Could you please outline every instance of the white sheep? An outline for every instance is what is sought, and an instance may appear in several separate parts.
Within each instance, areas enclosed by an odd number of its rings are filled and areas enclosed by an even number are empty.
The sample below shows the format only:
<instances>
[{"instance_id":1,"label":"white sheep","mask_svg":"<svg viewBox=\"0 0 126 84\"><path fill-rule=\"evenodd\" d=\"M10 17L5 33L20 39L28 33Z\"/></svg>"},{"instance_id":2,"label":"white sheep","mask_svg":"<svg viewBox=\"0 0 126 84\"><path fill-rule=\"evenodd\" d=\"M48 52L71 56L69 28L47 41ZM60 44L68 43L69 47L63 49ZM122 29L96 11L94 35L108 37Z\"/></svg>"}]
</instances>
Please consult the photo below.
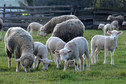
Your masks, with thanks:
<instances>
[{"instance_id":1,"label":"white sheep","mask_svg":"<svg viewBox=\"0 0 126 84\"><path fill-rule=\"evenodd\" d=\"M48 69L48 65L50 62L54 62L53 61L48 59L48 51L46 46L40 42L34 42L34 49L35 61L39 60L38 61L38 63L34 63L34 67L38 69L40 62L42 62L43 66L43 70L47 70Z\"/></svg>"},{"instance_id":2,"label":"white sheep","mask_svg":"<svg viewBox=\"0 0 126 84\"><path fill-rule=\"evenodd\" d=\"M50 37L46 42L46 46L48 50L49 54L50 52L51 60L54 59L52 57L52 53L55 54L54 57L55 63L57 64L57 68L61 67L59 65L60 61L60 57L59 54L55 53L55 50L59 50L63 48L64 48L64 47L66 43L64 41L57 37Z\"/></svg>"},{"instance_id":3,"label":"white sheep","mask_svg":"<svg viewBox=\"0 0 126 84\"><path fill-rule=\"evenodd\" d=\"M112 30L119 30L119 22L116 20L115 20L111 22L111 26Z\"/></svg>"},{"instance_id":4,"label":"white sheep","mask_svg":"<svg viewBox=\"0 0 126 84\"><path fill-rule=\"evenodd\" d=\"M96 35L91 39L91 60L92 64L96 64L98 61L98 55L102 49L103 51L104 49L104 64L108 63L107 62L108 55L108 51L111 51L111 64L114 65L114 52L117 45L117 43L118 35L122 34L122 31L112 30L114 31L108 31L107 33L111 35L111 36Z\"/></svg>"},{"instance_id":5,"label":"white sheep","mask_svg":"<svg viewBox=\"0 0 126 84\"><path fill-rule=\"evenodd\" d=\"M83 37L77 37L73 39L65 44L64 48L60 50L56 50L55 52L61 55L60 56L61 61L65 61L64 68L63 72L64 71L66 71L68 64L68 60L72 59L70 60L74 59L75 69L77 71L79 71L78 65L78 61L80 58L80 71L83 71L84 67L84 60L83 55L84 53L87 59L87 70L91 69L90 68L90 57L89 53L88 44L87 40Z\"/></svg>"},{"instance_id":6,"label":"white sheep","mask_svg":"<svg viewBox=\"0 0 126 84\"><path fill-rule=\"evenodd\" d=\"M109 24L104 25L106 24L99 24L98 29L102 29L104 33L105 36L109 35L107 33L107 31L112 31L111 25Z\"/></svg>"},{"instance_id":7,"label":"white sheep","mask_svg":"<svg viewBox=\"0 0 126 84\"><path fill-rule=\"evenodd\" d=\"M25 71L25 72L29 72L32 67L33 61L34 63L33 50L33 40L31 35L26 31L22 28L20 27L11 27L13 28L9 28L5 35L4 41L5 45L5 50L8 57L8 66L10 69L11 65L11 59L12 55L11 54L13 53L16 59L17 63L16 72L20 72L19 71L21 68L20 64L22 65Z\"/></svg>"},{"instance_id":8,"label":"white sheep","mask_svg":"<svg viewBox=\"0 0 126 84\"><path fill-rule=\"evenodd\" d=\"M40 27L44 26L43 25L37 22L32 22L28 25L27 29L28 33L29 31L32 36L33 34L34 29L35 31L39 31L37 33L37 37L40 33Z\"/></svg>"}]
</instances>

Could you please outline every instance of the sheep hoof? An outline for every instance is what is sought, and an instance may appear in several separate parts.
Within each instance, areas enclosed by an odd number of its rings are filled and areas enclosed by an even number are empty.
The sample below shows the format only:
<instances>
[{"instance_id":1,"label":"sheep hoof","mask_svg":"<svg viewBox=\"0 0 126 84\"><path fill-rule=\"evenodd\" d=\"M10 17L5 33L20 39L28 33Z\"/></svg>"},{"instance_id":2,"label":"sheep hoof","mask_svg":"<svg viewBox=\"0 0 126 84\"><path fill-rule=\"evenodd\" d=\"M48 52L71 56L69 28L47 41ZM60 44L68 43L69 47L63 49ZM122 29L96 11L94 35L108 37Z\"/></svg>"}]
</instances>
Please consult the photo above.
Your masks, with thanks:
<instances>
[{"instance_id":1,"label":"sheep hoof","mask_svg":"<svg viewBox=\"0 0 126 84\"><path fill-rule=\"evenodd\" d=\"M17 70L16 68L16 72L19 72L18 68Z\"/></svg>"}]
</instances>

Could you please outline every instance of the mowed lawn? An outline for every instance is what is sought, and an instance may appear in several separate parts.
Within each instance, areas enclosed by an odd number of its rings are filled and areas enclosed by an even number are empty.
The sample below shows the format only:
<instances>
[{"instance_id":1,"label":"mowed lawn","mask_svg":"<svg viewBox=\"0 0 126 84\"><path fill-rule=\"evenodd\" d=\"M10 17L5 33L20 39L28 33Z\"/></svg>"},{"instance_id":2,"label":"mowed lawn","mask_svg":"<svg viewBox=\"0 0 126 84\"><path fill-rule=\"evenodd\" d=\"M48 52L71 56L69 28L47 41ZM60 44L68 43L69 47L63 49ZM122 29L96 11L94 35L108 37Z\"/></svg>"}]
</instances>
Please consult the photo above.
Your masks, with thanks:
<instances>
[{"instance_id":1,"label":"mowed lawn","mask_svg":"<svg viewBox=\"0 0 126 84\"><path fill-rule=\"evenodd\" d=\"M97 65L92 65L91 63L90 69L92 70L88 71L85 69L87 68L85 68L83 72L75 72L75 69L73 68L69 68L65 71L67 72L63 72L63 64L60 69L57 69L55 64L53 63L50 64L48 68L48 71L42 71L42 65L41 63L38 70L34 69L32 69L30 73L25 73L23 69L21 69L21 71L17 73L15 72L16 68L16 62L14 57L12 57L12 66L9 70L8 65L8 60L7 56L5 52L4 43L4 41L0 41L0 84L126 84L126 30L122 30L123 32L123 34L119 36L118 41L117 48L115 49L115 53L114 57L115 65L110 65L110 59L111 61L110 54L109 55L106 66L103 64L104 56L104 52L102 51L99 55L99 63L95 64ZM97 34L103 34L103 31L99 30L85 30L85 32L84 37L88 40L89 44L89 50L90 48L90 41L93 36ZM45 44L47 39L51 36L51 34L46 37L44 37L36 36L37 31L36 33L35 31L33 37L34 41L38 41L41 42ZM84 65L86 66L86 64ZM49 57L50 59L50 56Z\"/></svg>"}]
</instances>

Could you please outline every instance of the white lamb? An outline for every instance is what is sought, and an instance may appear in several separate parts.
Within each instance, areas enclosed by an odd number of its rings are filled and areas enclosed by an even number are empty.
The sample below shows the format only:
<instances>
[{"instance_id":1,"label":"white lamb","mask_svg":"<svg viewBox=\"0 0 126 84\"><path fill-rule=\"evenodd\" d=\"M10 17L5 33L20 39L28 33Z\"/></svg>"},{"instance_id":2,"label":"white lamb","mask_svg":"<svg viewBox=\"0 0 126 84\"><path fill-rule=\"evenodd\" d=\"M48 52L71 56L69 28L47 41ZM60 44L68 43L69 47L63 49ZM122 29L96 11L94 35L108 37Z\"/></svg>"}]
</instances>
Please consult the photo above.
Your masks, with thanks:
<instances>
[{"instance_id":1,"label":"white lamb","mask_svg":"<svg viewBox=\"0 0 126 84\"><path fill-rule=\"evenodd\" d=\"M87 40L83 37L77 37L73 39L72 40L65 44L64 48L60 50L56 50L55 52L60 54L60 57L61 61L65 61L64 68L64 70L62 71L66 71L68 64L68 60L72 59L70 60L74 59L75 69L77 71L79 71L78 65L78 61L80 58L80 71L83 71L84 67L84 61L83 54L85 54L87 59L87 70L91 69L90 68L90 57L89 53L88 44Z\"/></svg>"},{"instance_id":2,"label":"white lamb","mask_svg":"<svg viewBox=\"0 0 126 84\"><path fill-rule=\"evenodd\" d=\"M99 24L98 29L102 29L104 33L105 36L109 35L107 33L107 31L112 31L111 25L109 24L104 25L106 24Z\"/></svg>"},{"instance_id":3,"label":"white lamb","mask_svg":"<svg viewBox=\"0 0 126 84\"><path fill-rule=\"evenodd\" d=\"M122 34L122 31L112 30L114 31L108 31L107 33L111 35L111 36L96 35L91 39L91 60L92 64L94 64L98 62L98 55L102 49L103 51L104 49L104 64L108 63L107 62L108 55L108 51L112 52L111 53L111 64L114 65L114 52L117 45L117 43L118 35Z\"/></svg>"},{"instance_id":4,"label":"white lamb","mask_svg":"<svg viewBox=\"0 0 126 84\"><path fill-rule=\"evenodd\" d=\"M43 25L37 22L32 22L28 25L27 29L28 33L29 31L32 36L34 30L39 32L37 32L37 37L40 33L40 27L44 26Z\"/></svg>"},{"instance_id":5,"label":"white lamb","mask_svg":"<svg viewBox=\"0 0 126 84\"><path fill-rule=\"evenodd\" d=\"M46 42L46 46L51 56L51 60L52 58L52 53L55 54L54 57L55 63L57 64L57 68L61 67L59 65L60 61L60 57L59 54L55 53L55 50L59 50L63 48L64 48L64 47L66 43L64 41L57 37L50 37Z\"/></svg>"},{"instance_id":6,"label":"white lamb","mask_svg":"<svg viewBox=\"0 0 126 84\"><path fill-rule=\"evenodd\" d=\"M48 59L48 51L45 45L40 42L34 42L34 49L35 61L39 60L38 61L38 63L34 63L34 67L38 69L40 62L42 62L43 66L43 70L47 70L48 69L48 65L50 62L54 62L53 61Z\"/></svg>"}]
</instances>

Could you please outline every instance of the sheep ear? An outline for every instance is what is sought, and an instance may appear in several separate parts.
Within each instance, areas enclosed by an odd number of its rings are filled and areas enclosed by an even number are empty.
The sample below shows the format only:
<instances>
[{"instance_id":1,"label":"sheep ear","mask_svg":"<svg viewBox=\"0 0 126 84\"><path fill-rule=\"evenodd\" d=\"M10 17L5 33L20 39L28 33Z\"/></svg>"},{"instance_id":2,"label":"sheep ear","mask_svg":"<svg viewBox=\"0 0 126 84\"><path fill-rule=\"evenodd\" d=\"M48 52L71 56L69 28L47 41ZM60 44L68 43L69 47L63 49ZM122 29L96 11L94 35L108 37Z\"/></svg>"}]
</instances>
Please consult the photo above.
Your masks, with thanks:
<instances>
[{"instance_id":1,"label":"sheep ear","mask_svg":"<svg viewBox=\"0 0 126 84\"><path fill-rule=\"evenodd\" d=\"M54 61L47 59L46 59L41 59L40 61L44 63L49 63Z\"/></svg>"},{"instance_id":2,"label":"sheep ear","mask_svg":"<svg viewBox=\"0 0 126 84\"><path fill-rule=\"evenodd\" d=\"M17 61L15 62L20 62L21 61L20 58L15 60Z\"/></svg>"},{"instance_id":3,"label":"sheep ear","mask_svg":"<svg viewBox=\"0 0 126 84\"><path fill-rule=\"evenodd\" d=\"M55 53L59 54L60 53L59 50L55 50Z\"/></svg>"},{"instance_id":4,"label":"sheep ear","mask_svg":"<svg viewBox=\"0 0 126 84\"><path fill-rule=\"evenodd\" d=\"M120 31L119 30L118 35L123 34L123 33L124 32Z\"/></svg>"},{"instance_id":5,"label":"sheep ear","mask_svg":"<svg viewBox=\"0 0 126 84\"><path fill-rule=\"evenodd\" d=\"M73 51L69 50L68 53L71 53Z\"/></svg>"},{"instance_id":6,"label":"sheep ear","mask_svg":"<svg viewBox=\"0 0 126 84\"><path fill-rule=\"evenodd\" d=\"M107 31L108 34L112 34L112 32L111 31Z\"/></svg>"}]
</instances>

